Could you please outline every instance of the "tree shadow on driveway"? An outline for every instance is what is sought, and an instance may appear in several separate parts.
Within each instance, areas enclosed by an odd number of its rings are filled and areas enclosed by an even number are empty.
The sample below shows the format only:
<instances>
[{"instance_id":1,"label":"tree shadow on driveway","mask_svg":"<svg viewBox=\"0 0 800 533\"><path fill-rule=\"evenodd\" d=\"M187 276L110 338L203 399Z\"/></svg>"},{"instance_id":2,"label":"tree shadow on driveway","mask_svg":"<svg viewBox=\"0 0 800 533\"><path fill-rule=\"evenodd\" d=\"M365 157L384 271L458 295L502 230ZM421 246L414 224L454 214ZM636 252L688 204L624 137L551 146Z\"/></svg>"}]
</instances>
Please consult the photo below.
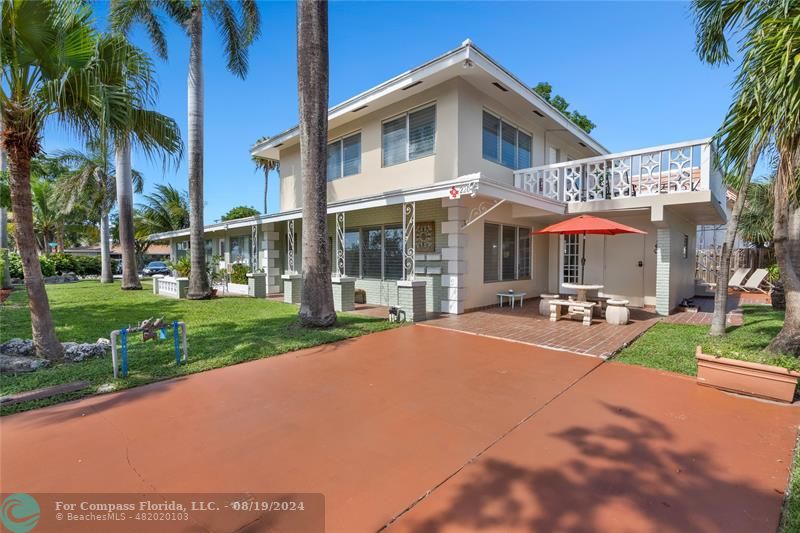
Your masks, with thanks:
<instances>
[{"instance_id":1,"label":"tree shadow on driveway","mask_svg":"<svg viewBox=\"0 0 800 533\"><path fill-rule=\"evenodd\" d=\"M513 461L502 443L441 487L439 497L452 498L442 511L435 501L423 502L408 516L409 522L400 526L418 532L438 532L450 529L552 531L648 531L669 532L710 531L743 532L776 531L782 496L757 487L725 470L734 465L719 465L709 450L689 448L680 443L666 425L631 408L603 403L613 421L596 428L574 426L551 435L553 449L531 449L520 456L519 446L514 448ZM564 460L551 461L541 455L549 453ZM456 484L453 491L446 490L449 484ZM528 465L543 463L548 466L532 467ZM512 433L508 438L526 438ZM427 512L426 503L435 505ZM429 498L437 499L436 490Z\"/></svg>"}]
</instances>

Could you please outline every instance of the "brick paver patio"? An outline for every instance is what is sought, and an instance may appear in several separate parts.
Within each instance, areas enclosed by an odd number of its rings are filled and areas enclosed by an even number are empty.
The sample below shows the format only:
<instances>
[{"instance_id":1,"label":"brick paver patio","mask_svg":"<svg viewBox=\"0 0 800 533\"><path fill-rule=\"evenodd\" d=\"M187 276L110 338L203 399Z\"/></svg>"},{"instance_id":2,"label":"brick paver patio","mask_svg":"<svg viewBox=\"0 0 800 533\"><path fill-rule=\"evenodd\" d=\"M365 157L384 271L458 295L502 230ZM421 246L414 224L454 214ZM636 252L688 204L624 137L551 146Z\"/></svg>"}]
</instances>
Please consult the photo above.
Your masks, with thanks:
<instances>
[{"instance_id":1,"label":"brick paver patio","mask_svg":"<svg viewBox=\"0 0 800 533\"><path fill-rule=\"evenodd\" d=\"M471 312L460 315L446 315L423 323L423 325L452 329L484 336L526 343L549 348L605 358L609 357L632 342L660 319L658 315L638 309L631 309L631 322L624 326L611 326L603 319L595 317L589 327L582 325L581 321L565 319L553 322L538 314L538 299L526 301L524 306L512 309L507 306L500 308L490 308Z\"/></svg>"}]
</instances>

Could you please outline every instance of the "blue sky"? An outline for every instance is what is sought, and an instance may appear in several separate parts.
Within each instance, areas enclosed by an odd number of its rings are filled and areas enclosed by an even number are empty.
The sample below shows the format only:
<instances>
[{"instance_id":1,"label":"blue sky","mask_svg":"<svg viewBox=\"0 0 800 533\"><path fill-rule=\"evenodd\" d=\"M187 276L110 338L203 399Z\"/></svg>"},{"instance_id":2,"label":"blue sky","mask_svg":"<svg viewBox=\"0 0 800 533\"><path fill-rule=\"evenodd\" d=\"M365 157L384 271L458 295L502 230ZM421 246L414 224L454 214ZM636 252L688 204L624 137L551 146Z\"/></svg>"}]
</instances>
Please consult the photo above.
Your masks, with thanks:
<instances>
[{"instance_id":1,"label":"blue sky","mask_svg":"<svg viewBox=\"0 0 800 533\"><path fill-rule=\"evenodd\" d=\"M546 80L576 108L591 118L598 126L591 134L613 152L710 136L715 132L730 102L733 67L712 68L700 62L694 53L694 28L688 2L331 2L329 16L331 104L335 104L453 48L469 37L492 57L530 85ZM227 72L216 29L205 25L205 220L210 224L231 207L242 204L263 208L263 177L253 171L248 148L260 137L283 131L297 122L295 6L293 2L260 2L263 26L262 35L250 50L250 73L244 81ZM170 61L155 60L160 89L158 110L176 119L185 135L188 41L183 32L167 20ZM168 182L181 189L188 188L185 160L179 169L165 174L159 166L134 153L134 167L145 174L147 192L154 184ZM48 152L76 145L74 140L53 125L47 129L43 145ZM278 211L277 177L270 178L269 212ZM95 7L98 26L104 27L108 4L99 1ZM131 37L148 52L152 50L141 29Z\"/></svg>"}]
</instances>

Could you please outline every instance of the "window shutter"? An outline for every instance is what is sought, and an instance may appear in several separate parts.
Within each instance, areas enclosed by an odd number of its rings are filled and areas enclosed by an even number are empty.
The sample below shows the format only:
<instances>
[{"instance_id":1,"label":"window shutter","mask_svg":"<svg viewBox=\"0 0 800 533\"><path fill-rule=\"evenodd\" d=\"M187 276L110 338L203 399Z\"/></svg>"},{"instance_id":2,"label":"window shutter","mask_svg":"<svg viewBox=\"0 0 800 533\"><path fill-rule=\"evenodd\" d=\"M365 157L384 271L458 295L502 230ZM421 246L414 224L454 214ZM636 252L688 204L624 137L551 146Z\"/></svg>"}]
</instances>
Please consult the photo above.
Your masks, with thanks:
<instances>
[{"instance_id":1,"label":"window shutter","mask_svg":"<svg viewBox=\"0 0 800 533\"><path fill-rule=\"evenodd\" d=\"M492 115L484 111L483 114L483 158L495 162L499 161L499 146L500 120Z\"/></svg>"},{"instance_id":2,"label":"window shutter","mask_svg":"<svg viewBox=\"0 0 800 533\"><path fill-rule=\"evenodd\" d=\"M341 177L341 165L342 159L341 146L341 141L337 141L328 145L327 166L327 182Z\"/></svg>"},{"instance_id":3,"label":"window shutter","mask_svg":"<svg viewBox=\"0 0 800 533\"><path fill-rule=\"evenodd\" d=\"M349 230L345 232L345 275L353 277L360 277L360 232L357 230Z\"/></svg>"},{"instance_id":4,"label":"window shutter","mask_svg":"<svg viewBox=\"0 0 800 533\"><path fill-rule=\"evenodd\" d=\"M503 121L502 126L502 164L511 168L516 168L516 145L517 129Z\"/></svg>"},{"instance_id":5,"label":"window shutter","mask_svg":"<svg viewBox=\"0 0 800 533\"><path fill-rule=\"evenodd\" d=\"M342 176L348 176L360 173L361 169L361 134L359 133L346 138L342 141L343 147L343 169Z\"/></svg>"},{"instance_id":6,"label":"window shutter","mask_svg":"<svg viewBox=\"0 0 800 533\"><path fill-rule=\"evenodd\" d=\"M518 274L519 278L529 278L531 275L531 228L520 227L519 230L519 270Z\"/></svg>"},{"instance_id":7,"label":"window shutter","mask_svg":"<svg viewBox=\"0 0 800 533\"><path fill-rule=\"evenodd\" d=\"M383 124L383 166L388 166L401 163L407 160L406 145L407 137L406 122L406 115L392 120L388 121Z\"/></svg>"},{"instance_id":8,"label":"window shutter","mask_svg":"<svg viewBox=\"0 0 800 533\"><path fill-rule=\"evenodd\" d=\"M502 280L513 280L516 276L516 228L512 226L502 226Z\"/></svg>"},{"instance_id":9,"label":"window shutter","mask_svg":"<svg viewBox=\"0 0 800 533\"><path fill-rule=\"evenodd\" d=\"M435 106L431 106L409 114L409 159L413 159L433 154L435 142L435 126L436 110Z\"/></svg>"},{"instance_id":10,"label":"window shutter","mask_svg":"<svg viewBox=\"0 0 800 533\"><path fill-rule=\"evenodd\" d=\"M498 270L499 262L499 226L494 224L484 224L484 281L495 281L499 280L499 274Z\"/></svg>"},{"instance_id":11,"label":"window shutter","mask_svg":"<svg viewBox=\"0 0 800 533\"><path fill-rule=\"evenodd\" d=\"M387 227L384 231L384 279L394 280L398 280L402 278L403 264L403 243L402 228L398 227Z\"/></svg>"},{"instance_id":12,"label":"window shutter","mask_svg":"<svg viewBox=\"0 0 800 533\"><path fill-rule=\"evenodd\" d=\"M532 137L519 130L518 139L518 161L517 168L521 169L530 168L532 165L532 160L531 156L532 152Z\"/></svg>"},{"instance_id":13,"label":"window shutter","mask_svg":"<svg viewBox=\"0 0 800 533\"><path fill-rule=\"evenodd\" d=\"M373 278L380 279L382 275L382 233L380 228L365 229L362 234L363 236L363 276L366 278Z\"/></svg>"}]
</instances>

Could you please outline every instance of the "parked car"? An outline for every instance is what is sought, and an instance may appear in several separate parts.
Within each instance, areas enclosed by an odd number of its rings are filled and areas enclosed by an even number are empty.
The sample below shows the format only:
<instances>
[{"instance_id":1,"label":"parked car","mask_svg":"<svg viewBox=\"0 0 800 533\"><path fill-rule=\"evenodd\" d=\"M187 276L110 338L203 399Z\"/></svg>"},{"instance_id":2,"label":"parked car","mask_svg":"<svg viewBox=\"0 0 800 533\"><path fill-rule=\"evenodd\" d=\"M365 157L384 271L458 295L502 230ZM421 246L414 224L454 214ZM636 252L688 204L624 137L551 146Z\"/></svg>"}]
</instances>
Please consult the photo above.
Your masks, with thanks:
<instances>
[{"instance_id":1,"label":"parked car","mask_svg":"<svg viewBox=\"0 0 800 533\"><path fill-rule=\"evenodd\" d=\"M166 263L159 261L152 261L147 264L142 271L143 275L151 276L157 274L170 275L171 272Z\"/></svg>"}]
</instances>

